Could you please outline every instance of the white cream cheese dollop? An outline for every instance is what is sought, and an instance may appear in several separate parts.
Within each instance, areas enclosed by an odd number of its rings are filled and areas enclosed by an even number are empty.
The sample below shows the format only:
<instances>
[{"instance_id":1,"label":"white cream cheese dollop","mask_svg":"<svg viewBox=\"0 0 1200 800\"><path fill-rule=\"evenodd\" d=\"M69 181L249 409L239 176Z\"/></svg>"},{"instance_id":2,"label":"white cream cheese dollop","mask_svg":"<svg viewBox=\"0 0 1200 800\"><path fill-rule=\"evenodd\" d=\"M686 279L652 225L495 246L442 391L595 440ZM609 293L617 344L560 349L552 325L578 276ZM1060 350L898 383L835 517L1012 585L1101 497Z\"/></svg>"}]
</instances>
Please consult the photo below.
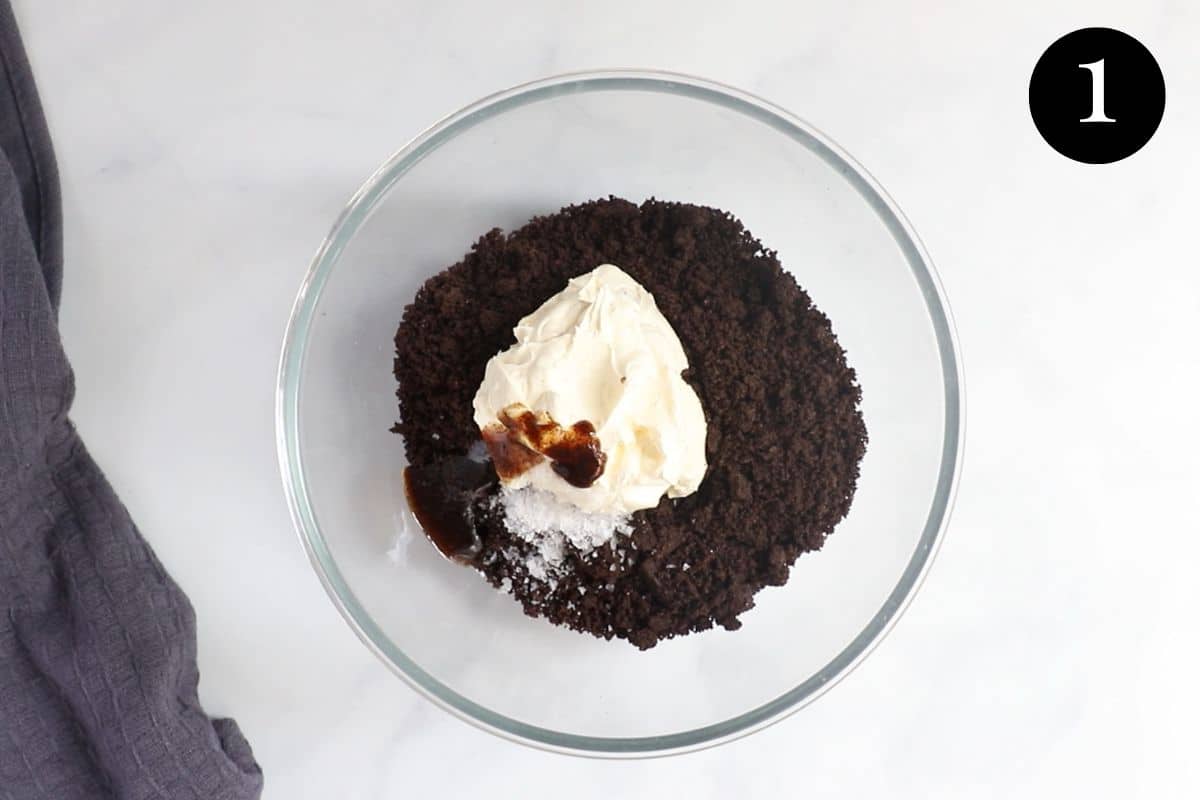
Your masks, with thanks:
<instances>
[{"instance_id":1,"label":"white cream cheese dollop","mask_svg":"<svg viewBox=\"0 0 1200 800\"><path fill-rule=\"evenodd\" d=\"M481 429L496 424L502 411L516 403L545 414L564 427L584 420L593 424L606 460L602 475L586 488L571 485L544 461L504 482L507 489L537 488L588 513L622 514L656 506L663 495L674 498L690 495L699 487L707 468L705 450L707 424L697 395L680 375L689 366L681 343L648 291L617 266L605 264L568 282L567 287L519 322L515 329L516 343L487 362L484 379L474 399L474 421Z\"/></svg>"}]
</instances>

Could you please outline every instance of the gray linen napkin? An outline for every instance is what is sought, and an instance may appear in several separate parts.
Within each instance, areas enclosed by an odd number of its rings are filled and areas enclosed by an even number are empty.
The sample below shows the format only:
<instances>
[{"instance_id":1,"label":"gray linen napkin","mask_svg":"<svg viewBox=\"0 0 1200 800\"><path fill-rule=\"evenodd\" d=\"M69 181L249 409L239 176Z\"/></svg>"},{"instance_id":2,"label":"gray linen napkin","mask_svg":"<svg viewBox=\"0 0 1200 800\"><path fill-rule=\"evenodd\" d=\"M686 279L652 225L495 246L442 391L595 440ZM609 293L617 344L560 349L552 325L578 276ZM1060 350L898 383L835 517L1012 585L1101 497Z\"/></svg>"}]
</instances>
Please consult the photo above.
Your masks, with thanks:
<instances>
[{"instance_id":1,"label":"gray linen napkin","mask_svg":"<svg viewBox=\"0 0 1200 800\"><path fill-rule=\"evenodd\" d=\"M74 390L72 373L61 346L56 320L62 273L61 218L57 172L38 98L8 0L0 0L0 423L0 797L4 800L73 800L77 798L239 800L259 797L263 778L249 746L232 720L209 720L198 703L194 613L186 597L161 566L85 448L67 417Z\"/></svg>"}]
</instances>

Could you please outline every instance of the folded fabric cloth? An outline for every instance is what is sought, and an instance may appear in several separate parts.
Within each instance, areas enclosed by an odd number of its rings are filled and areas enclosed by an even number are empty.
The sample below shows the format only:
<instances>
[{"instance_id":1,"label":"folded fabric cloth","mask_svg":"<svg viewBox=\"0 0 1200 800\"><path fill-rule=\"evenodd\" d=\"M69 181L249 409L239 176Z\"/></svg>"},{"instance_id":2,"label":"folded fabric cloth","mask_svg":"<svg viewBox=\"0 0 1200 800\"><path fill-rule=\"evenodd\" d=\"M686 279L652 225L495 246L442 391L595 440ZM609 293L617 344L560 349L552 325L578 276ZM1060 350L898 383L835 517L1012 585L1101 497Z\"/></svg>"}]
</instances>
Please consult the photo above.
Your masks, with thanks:
<instances>
[{"instance_id":1,"label":"folded fabric cloth","mask_svg":"<svg viewBox=\"0 0 1200 800\"><path fill-rule=\"evenodd\" d=\"M62 263L60 202L55 161L32 78L8 1L0 0L0 305L0 797L4 800L73 800L80 798L238 800L260 796L263 777L250 749L233 720L209 720L198 703L194 613L186 597L163 569L84 447L67 417L73 394L73 378L56 329Z\"/></svg>"}]
</instances>

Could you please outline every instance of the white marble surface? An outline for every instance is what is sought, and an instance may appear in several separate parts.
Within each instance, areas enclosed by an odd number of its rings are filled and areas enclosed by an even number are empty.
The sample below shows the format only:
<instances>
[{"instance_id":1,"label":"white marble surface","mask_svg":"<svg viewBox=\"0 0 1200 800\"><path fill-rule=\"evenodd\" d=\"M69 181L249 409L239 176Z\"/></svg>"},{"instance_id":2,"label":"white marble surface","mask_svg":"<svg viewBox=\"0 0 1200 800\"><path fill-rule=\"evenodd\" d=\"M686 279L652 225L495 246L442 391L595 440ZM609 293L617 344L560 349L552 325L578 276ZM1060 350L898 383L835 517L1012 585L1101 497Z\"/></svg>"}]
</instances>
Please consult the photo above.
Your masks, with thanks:
<instances>
[{"instance_id":1,"label":"white marble surface","mask_svg":"<svg viewBox=\"0 0 1200 800\"><path fill-rule=\"evenodd\" d=\"M1200 789L1192 721L1200 714L1198 426L1200 298L1194 228L1200 207L1199 8L1191 2L999 2L679 3L448 2L229 0L184 4L145 0L16 0L61 160L69 251L61 325L79 378L75 419L146 534L198 609L203 698L211 712L238 717L267 773L267 798L526 797L694 797L807 795L814 797L1182 797ZM882 181L913 220L939 265L958 321L968 374L968 454L952 530L927 584L893 634L859 670L817 704L767 731L716 750L664 761L607 764L543 754L480 733L421 700L360 645L326 599L295 541L279 486L273 443L272 392L279 340L294 292L312 252L351 190L394 148L437 117L495 89L549 73L598 66L651 66L693 72L753 90L792 109L840 141ZM1025 94L1032 62L1062 32L1104 24L1132 32L1156 53L1168 81L1168 113L1154 142L1125 163L1087 168L1052 153L1030 125Z\"/></svg>"}]
</instances>

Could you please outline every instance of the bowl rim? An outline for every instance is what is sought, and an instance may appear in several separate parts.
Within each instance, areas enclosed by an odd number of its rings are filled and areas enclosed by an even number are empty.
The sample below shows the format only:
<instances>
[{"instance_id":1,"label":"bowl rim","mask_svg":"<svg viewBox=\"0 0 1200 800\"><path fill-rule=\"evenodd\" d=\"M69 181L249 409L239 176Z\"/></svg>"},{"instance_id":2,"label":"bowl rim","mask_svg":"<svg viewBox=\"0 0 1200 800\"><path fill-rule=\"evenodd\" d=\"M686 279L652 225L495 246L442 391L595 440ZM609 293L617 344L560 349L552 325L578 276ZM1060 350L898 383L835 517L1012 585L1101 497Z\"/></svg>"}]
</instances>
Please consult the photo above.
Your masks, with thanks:
<instances>
[{"instance_id":1,"label":"bowl rim","mask_svg":"<svg viewBox=\"0 0 1200 800\"><path fill-rule=\"evenodd\" d=\"M279 362L275 399L276 445L283 486L291 518L314 571L339 612L363 643L413 689L460 719L508 740L557 753L604 758L640 758L679 754L724 744L768 727L811 703L855 669L893 628L926 577L946 531L961 471L965 428L964 376L958 339L946 295L928 253L905 216L870 173L824 133L783 108L757 96L715 81L671 71L639 69L607 69L562 73L511 87L487 96L439 120L395 152L355 191L318 249L299 288L285 332ZM930 508L919 542L892 592L860 633L820 670L780 696L729 719L677 733L631 738L583 736L531 725L492 711L451 690L408 658L374 623L341 575L327 547L309 499L299 435L299 396L310 325L325 283L343 248L396 181L419 161L459 133L491 117L537 101L572 93L625 90L659 92L712 103L764 123L811 150L847 179L879 217L901 249L922 293L937 342L942 374L944 405L942 458Z\"/></svg>"}]
</instances>

